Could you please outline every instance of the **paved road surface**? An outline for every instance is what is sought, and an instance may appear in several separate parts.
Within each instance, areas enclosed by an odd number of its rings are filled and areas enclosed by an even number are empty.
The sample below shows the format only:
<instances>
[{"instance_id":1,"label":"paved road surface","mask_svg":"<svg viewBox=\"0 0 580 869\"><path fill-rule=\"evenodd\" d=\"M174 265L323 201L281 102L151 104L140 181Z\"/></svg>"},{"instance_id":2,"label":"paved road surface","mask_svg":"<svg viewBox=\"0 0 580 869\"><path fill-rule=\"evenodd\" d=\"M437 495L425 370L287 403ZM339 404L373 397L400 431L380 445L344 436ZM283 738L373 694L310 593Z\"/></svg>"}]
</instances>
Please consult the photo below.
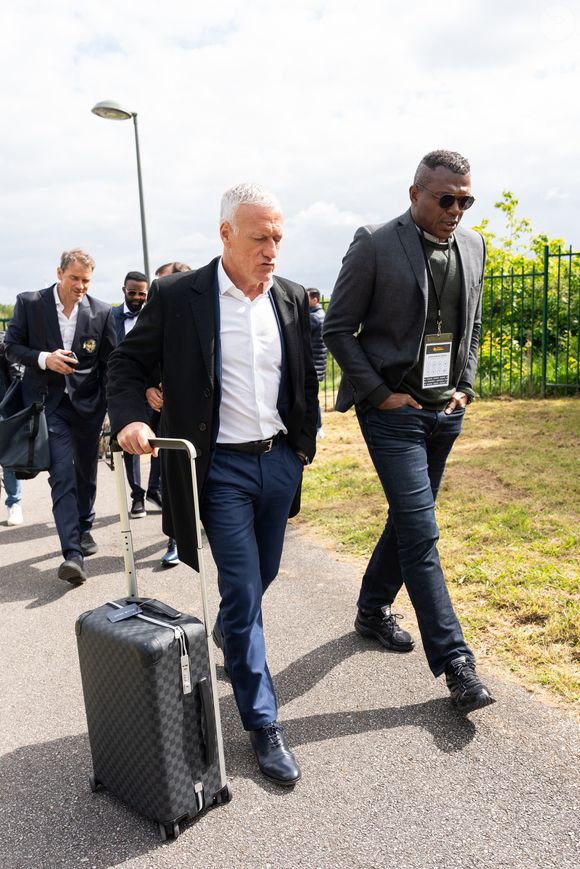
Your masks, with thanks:
<instances>
[{"instance_id":1,"label":"paved road surface","mask_svg":"<svg viewBox=\"0 0 580 869\"><path fill-rule=\"evenodd\" d=\"M124 591L112 473L101 464L95 533L100 552L86 561L90 578L83 587L72 588L55 577L61 557L52 521L46 475L24 484L24 527L12 529L0 524L0 865L3 869L73 867L250 867L254 869L305 867L383 867L395 868L518 867L565 869L578 866L578 726L570 716L545 706L520 689L484 674L500 702L464 720L451 708L444 685L430 676L421 648L402 656L383 652L354 633L351 621L362 564L338 559L294 528L289 529L281 574L268 593L264 611L270 661L290 742L301 763L304 778L294 790L282 790L260 777L217 654L227 769L235 799L188 824L177 841L161 844L155 824L134 814L106 793L91 794L87 781L91 766L73 629L77 615ZM141 591L197 614L201 612L195 574L183 566L162 572L158 562L164 551L159 514L132 523ZM216 604L214 567L208 557L213 608Z\"/></svg>"}]
</instances>

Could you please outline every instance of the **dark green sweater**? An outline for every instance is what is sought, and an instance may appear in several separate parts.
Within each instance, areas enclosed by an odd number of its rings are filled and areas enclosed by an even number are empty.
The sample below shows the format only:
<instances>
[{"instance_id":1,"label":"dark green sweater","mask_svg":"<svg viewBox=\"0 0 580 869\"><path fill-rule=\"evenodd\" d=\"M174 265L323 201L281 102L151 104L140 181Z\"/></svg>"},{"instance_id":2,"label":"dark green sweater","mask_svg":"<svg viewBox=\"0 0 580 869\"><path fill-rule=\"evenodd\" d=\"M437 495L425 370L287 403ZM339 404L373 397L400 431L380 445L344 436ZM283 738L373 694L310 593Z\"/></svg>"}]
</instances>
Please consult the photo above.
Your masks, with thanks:
<instances>
[{"instance_id":1,"label":"dark green sweater","mask_svg":"<svg viewBox=\"0 0 580 869\"><path fill-rule=\"evenodd\" d=\"M450 372L450 379L454 368L457 347L459 338L458 331L460 323L461 287L462 278L456 245L452 244L451 249L424 239L425 251L435 283L441 306L442 333L453 333L453 342ZM419 361L408 373L402 381L399 391L408 393L427 409L442 411L455 391L456 384L450 383L449 387L422 388L422 381L424 352L422 343ZM424 334L431 335L437 334L437 299L429 276L428 304L426 325ZM448 256L450 256L449 270L443 293L441 292Z\"/></svg>"}]
</instances>

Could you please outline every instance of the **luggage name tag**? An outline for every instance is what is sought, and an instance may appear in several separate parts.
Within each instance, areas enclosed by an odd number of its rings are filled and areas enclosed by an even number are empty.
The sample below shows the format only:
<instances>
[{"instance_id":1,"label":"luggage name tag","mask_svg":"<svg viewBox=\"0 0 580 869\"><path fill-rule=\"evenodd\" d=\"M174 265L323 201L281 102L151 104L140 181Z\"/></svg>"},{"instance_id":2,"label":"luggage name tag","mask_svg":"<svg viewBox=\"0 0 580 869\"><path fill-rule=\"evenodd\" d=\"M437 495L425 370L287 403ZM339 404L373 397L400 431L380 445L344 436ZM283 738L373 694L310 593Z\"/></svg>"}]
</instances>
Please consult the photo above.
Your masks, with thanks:
<instances>
[{"instance_id":1,"label":"luggage name tag","mask_svg":"<svg viewBox=\"0 0 580 869\"><path fill-rule=\"evenodd\" d=\"M424 344L422 388L427 389L448 386L450 376L453 336L451 332L437 335L425 335Z\"/></svg>"},{"instance_id":2,"label":"luggage name tag","mask_svg":"<svg viewBox=\"0 0 580 869\"><path fill-rule=\"evenodd\" d=\"M142 609L137 604L133 603L122 607L107 615L108 620L114 623L136 616L142 613ZM112 602L108 602L113 605L118 606Z\"/></svg>"},{"instance_id":3,"label":"luggage name tag","mask_svg":"<svg viewBox=\"0 0 580 869\"><path fill-rule=\"evenodd\" d=\"M192 692L191 674L189 657L186 645L184 633L182 629L179 636L180 652L180 663L182 680L183 692L186 695Z\"/></svg>"}]
</instances>

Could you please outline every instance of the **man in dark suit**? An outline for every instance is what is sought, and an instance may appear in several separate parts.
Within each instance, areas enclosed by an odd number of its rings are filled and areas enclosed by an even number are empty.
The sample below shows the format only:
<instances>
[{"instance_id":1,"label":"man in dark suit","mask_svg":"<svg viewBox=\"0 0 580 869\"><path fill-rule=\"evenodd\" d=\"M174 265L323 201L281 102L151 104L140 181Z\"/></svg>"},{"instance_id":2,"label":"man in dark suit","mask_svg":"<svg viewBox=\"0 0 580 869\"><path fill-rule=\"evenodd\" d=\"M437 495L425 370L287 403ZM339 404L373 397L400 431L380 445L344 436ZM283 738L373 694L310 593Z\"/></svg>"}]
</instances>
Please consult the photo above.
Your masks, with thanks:
<instances>
[{"instance_id":1,"label":"man in dark suit","mask_svg":"<svg viewBox=\"0 0 580 869\"><path fill-rule=\"evenodd\" d=\"M63 252L57 272L58 282L42 291L19 293L5 339L7 359L26 366L22 384L25 404L37 401L46 393L45 405L49 434L51 461L49 473L54 516L64 558L58 572L58 577L76 585L85 581L84 558L98 550L91 533L94 516L99 437L106 407L106 372L108 357L116 342L111 306L88 295L94 264L93 258L79 248Z\"/></svg>"},{"instance_id":2,"label":"man in dark suit","mask_svg":"<svg viewBox=\"0 0 580 869\"><path fill-rule=\"evenodd\" d=\"M143 396L153 369L160 364L163 389L162 435L192 440L199 452L198 467L202 521L217 565L221 604L213 636L223 653L244 727L249 732L261 772L280 785L293 785L301 773L277 719L277 702L267 664L261 606L264 593L278 572L288 514L296 509L303 467L313 459L316 442L317 381L310 345L308 304L304 287L273 275L283 231L283 219L277 199L258 186L243 184L226 191L222 200L220 231L224 254L203 268L183 274L175 274L152 283L151 297L133 331L111 355L109 371L109 410L112 426L123 449L137 454L151 452L148 439L152 437ZM181 561L198 568L189 479L183 453L163 453L164 531L176 539Z\"/></svg>"},{"instance_id":3,"label":"man in dark suit","mask_svg":"<svg viewBox=\"0 0 580 869\"><path fill-rule=\"evenodd\" d=\"M146 516L145 497L159 507L162 507L160 472L160 463L159 458L151 458L150 470L147 490L143 489L141 482L140 456L127 453L122 453L127 477L131 491L132 503L130 514L132 518L142 518ZM123 305L113 307L113 314L117 339L119 344L136 324L137 319L147 300L148 288L148 281L146 275L138 271L130 271L125 278L122 290L124 297ZM149 422L153 430L157 430L160 414L151 407Z\"/></svg>"},{"instance_id":4,"label":"man in dark suit","mask_svg":"<svg viewBox=\"0 0 580 869\"><path fill-rule=\"evenodd\" d=\"M407 653L414 647L410 634L399 627L390 607L404 582L416 613L428 663L435 677L445 673L453 703L465 714L494 701L476 673L474 655L466 643L449 597L437 550L438 531L435 516L435 501L448 455L460 431L466 405L472 400L481 325L481 299L485 260L485 242L479 234L458 226L464 212L473 204L469 162L454 151L437 151L427 154L419 164L410 192L411 210L386 224L359 228L346 255L325 317L324 340L343 371L336 407L342 413L355 405L359 423L389 505L388 520L371 558L362 581L355 627L362 636L373 638L390 650Z\"/></svg>"}]
</instances>

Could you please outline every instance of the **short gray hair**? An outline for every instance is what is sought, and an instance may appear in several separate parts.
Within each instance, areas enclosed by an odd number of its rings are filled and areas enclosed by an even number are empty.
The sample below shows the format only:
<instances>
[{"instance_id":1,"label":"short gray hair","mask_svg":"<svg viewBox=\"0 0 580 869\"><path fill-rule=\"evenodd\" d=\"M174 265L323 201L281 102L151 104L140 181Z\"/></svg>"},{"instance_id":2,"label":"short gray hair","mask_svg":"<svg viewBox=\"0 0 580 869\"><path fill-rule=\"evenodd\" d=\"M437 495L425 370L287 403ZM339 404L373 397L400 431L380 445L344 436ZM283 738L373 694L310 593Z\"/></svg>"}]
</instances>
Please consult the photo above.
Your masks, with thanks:
<instances>
[{"instance_id":1,"label":"short gray hair","mask_svg":"<svg viewBox=\"0 0 580 869\"><path fill-rule=\"evenodd\" d=\"M448 150L441 149L430 152L423 157L418 166L414 178L414 184L422 183L432 171L441 166L456 174L464 176L470 174L470 165L467 159L457 152Z\"/></svg>"},{"instance_id":2,"label":"short gray hair","mask_svg":"<svg viewBox=\"0 0 580 869\"><path fill-rule=\"evenodd\" d=\"M226 222L236 229L235 218L237 211L242 204L250 204L262 206L276 210L281 212L281 207L277 198L272 194L258 184L250 183L241 183L225 191L222 197L220 213L220 223Z\"/></svg>"},{"instance_id":3,"label":"short gray hair","mask_svg":"<svg viewBox=\"0 0 580 869\"><path fill-rule=\"evenodd\" d=\"M94 270L95 266L95 260L87 253L78 247L61 253L60 266L61 270L64 272L71 263L75 262L84 267Z\"/></svg>"}]
</instances>

